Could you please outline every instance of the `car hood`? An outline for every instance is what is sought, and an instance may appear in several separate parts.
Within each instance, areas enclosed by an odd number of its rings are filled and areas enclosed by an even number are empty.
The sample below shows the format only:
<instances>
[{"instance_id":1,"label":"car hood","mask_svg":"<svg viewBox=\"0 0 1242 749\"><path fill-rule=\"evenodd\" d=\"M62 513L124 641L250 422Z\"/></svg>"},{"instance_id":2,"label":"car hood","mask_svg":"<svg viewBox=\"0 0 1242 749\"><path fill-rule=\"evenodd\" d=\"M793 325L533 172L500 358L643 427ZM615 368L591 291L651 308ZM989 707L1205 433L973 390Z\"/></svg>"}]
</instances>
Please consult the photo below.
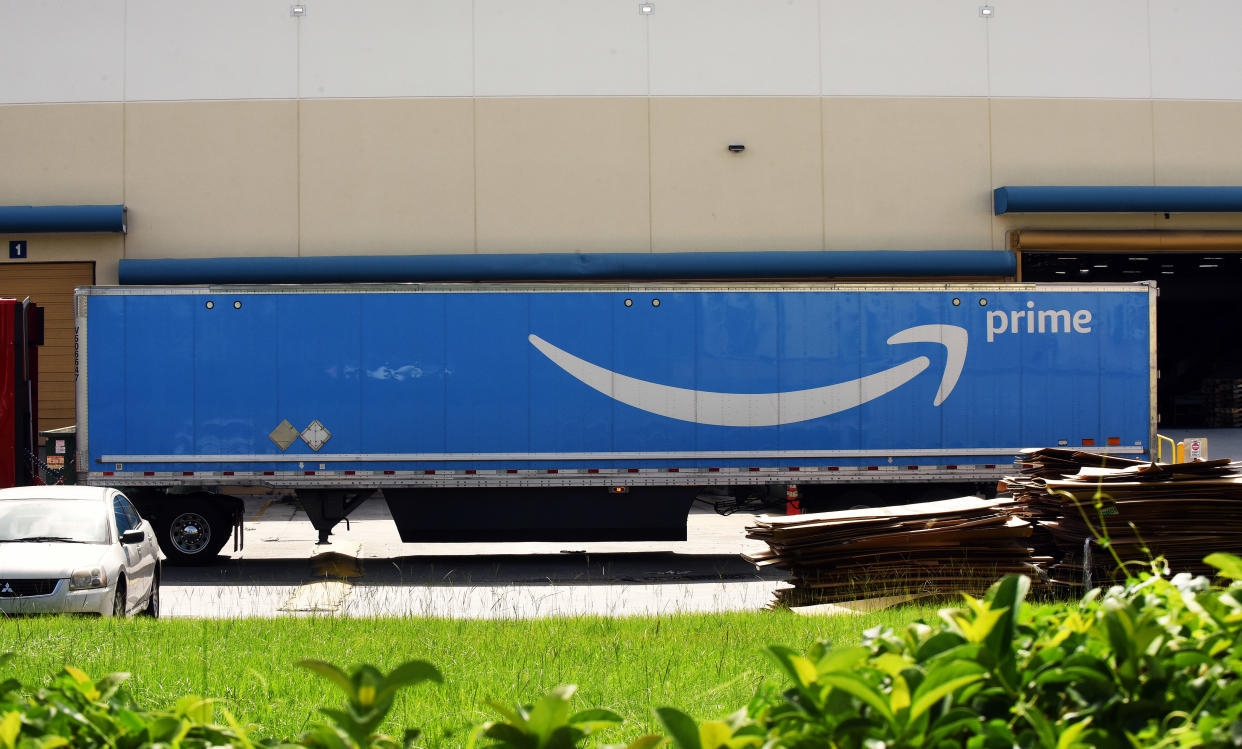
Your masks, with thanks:
<instances>
[{"instance_id":1,"label":"car hood","mask_svg":"<svg viewBox=\"0 0 1242 749\"><path fill-rule=\"evenodd\" d=\"M42 543L22 543L6 542L0 544L0 577L28 578L67 578L73 570L100 565L111 546L106 545L46 542Z\"/></svg>"}]
</instances>

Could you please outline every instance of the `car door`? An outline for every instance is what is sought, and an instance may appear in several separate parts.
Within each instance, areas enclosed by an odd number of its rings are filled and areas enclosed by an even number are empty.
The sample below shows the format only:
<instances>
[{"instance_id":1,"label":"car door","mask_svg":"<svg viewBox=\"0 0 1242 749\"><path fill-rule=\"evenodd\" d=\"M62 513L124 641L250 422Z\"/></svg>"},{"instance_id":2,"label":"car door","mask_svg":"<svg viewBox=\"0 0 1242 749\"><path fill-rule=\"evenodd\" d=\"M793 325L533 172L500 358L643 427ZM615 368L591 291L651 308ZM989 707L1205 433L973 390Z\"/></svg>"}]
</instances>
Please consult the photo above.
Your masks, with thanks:
<instances>
[{"instance_id":1,"label":"car door","mask_svg":"<svg viewBox=\"0 0 1242 749\"><path fill-rule=\"evenodd\" d=\"M160 553L153 527L139 513L132 503L126 498L122 496L124 507L131 520L132 527L144 531L144 538L138 545L140 553L141 567L140 573L146 584L143 591L148 591L155 582L158 573Z\"/></svg>"},{"instance_id":2,"label":"car door","mask_svg":"<svg viewBox=\"0 0 1242 749\"><path fill-rule=\"evenodd\" d=\"M144 576L141 544L128 544L120 543L120 537L127 531L140 526L140 521L135 522L137 517L127 499L122 494L115 494L113 498L113 510L117 532L117 538L123 554L123 568L126 581L126 608L131 610L147 596L150 586L149 572Z\"/></svg>"}]
</instances>

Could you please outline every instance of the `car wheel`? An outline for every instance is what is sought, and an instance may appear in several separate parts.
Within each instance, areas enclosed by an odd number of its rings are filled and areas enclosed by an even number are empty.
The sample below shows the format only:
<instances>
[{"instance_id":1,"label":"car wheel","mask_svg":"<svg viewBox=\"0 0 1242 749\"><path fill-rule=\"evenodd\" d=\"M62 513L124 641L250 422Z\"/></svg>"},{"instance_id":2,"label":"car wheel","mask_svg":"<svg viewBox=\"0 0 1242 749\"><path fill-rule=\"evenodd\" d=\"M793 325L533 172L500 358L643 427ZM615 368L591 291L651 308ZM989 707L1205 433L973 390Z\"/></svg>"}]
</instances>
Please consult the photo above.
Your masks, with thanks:
<instances>
[{"instance_id":1,"label":"car wheel","mask_svg":"<svg viewBox=\"0 0 1242 749\"><path fill-rule=\"evenodd\" d=\"M126 614L125 610L126 598L126 587L123 579L118 581L114 591L112 610L112 616L117 617L124 617Z\"/></svg>"},{"instance_id":2,"label":"car wheel","mask_svg":"<svg viewBox=\"0 0 1242 749\"><path fill-rule=\"evenodd\" d=\"M142 615L152 618L158 618L160 614L160 576L157 572L152 582L152 588L146 606L142 611Z\"/></svg>"},{"instance_id":3,"label":"car wheel","mask_svg":"<svg viewBox=\"0 0 1242 749\"><path fill-rule=\"evenodd\" d=\"M161 549L172 564L202 564L214 559L227 540L230 530L226 516L208 502L198 501L187 501L181 506L167 510L160 514L153 523Z\"/></svg>"}]
</instances>

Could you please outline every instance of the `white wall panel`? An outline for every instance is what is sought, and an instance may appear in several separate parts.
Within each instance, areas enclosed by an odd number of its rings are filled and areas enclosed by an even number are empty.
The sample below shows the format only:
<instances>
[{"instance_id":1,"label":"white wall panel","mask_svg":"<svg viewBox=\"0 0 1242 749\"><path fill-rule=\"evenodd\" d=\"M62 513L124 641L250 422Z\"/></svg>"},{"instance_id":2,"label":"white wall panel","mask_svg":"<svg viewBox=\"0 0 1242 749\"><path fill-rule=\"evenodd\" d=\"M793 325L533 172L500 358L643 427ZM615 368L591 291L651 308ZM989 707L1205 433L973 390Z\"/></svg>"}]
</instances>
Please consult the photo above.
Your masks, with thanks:
<instances>
[{"instance_id":1,"label":"white wall panel","mask_svg":"<svg viewBox=\"0 0 1242 749\"><path fill-rule=\"evenodd\" d=\"M123 95L124 37L124 4L108 0L0 0L0 29L4 30L0 51L0 103L120 101Z\"/></svg>"},{"instance_id":2,"label":"white wall panel","mask_svg":"<svg viewBox=\"0 0 1242 749\"><path fill-rule=\"evenodd\" d=\"M886 2L860 2L856 0L822 0L823 88L824 95L875 96L986 96L988 92L987 20L979 16L980 0L890 0Z\"/></svg>"},{"instance_id":3,"label":"white wall panel","mask_svg":"<svg viewBox=\"0 0 1242 749\"><path fill-rule=\"evenodd\" d=\"M1037 0L994 0L995 16L989 20L991 75L991 95L999 97L1119 98L1146 98L1151 95L1147 3L1134 0Z\"/></svg>"},{"instance_id":4,"label":"white wall panel","mask_svg":"<svg viewBox=\"0 0 1242 749\"><path fill-rule=\"evenodd\" d=\"M1242 27L1242 4L1235 0L1150 0L1152 36L1152 96L1163 99L1215 99L1242 100L1242 45L1239 41L1239 31Z\"/></svg>"},{"instance_id":5,"label":"white wall panel","mask_svg":"<svg viewBox=\"0 0 1242 749\"><path fill-rule=\"evenodd\" d=\"M472 75L471 4L467 2L439 2L423 0L307 0L307 15L301 19L301 96L311 98L472 96Z\"/></svg>"},{"instance_id":6,"label":"white wall panel","mask_svg":"<svg viewBox=\"0 0 1242 749\"><path fill-rule=\"evenodd\" d=\"M290 3L286 0L212 0L208 3L172 2L168 0L128 0L126 42L127 100L274 99L297 97L297 18L290 17Z\"/></svg>"},{"instance_id":7,"label":"white wall panel","mask_svg":"<svg viewBox=\"0 0 1242 749\"><path fill-rule=\"evenodd\" d=\"M476 92L478 96L643 95L647 94L646 27L651 20L638 14L638 0L475 0Z\"/></svg>"},{"instance_id":8,"label":"white wall panel","mask_svg":"<svg viewBox=\"0 0 1242 749\"><path fill-rule=\"evenodd\" d=\"M648 19L650 40L651 94L695 96L718 95L816 95L820 94L819 31L819 0L787 0L783 2L746 0L653 0L656 10ZM632 3L637 13L638 1Z\"/></svg>"}]
</instances>

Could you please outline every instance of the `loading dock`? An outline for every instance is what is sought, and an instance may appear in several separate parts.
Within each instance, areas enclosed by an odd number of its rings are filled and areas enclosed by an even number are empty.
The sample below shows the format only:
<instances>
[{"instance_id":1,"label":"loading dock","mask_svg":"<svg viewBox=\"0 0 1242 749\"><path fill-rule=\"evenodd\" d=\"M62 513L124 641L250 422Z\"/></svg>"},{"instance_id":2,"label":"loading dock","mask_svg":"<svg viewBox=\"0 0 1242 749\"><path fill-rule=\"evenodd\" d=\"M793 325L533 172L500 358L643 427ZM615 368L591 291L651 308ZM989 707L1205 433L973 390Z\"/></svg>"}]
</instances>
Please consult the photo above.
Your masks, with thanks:
<instances>
[{"instance_id":1,"label":"loading dock","mask_svg":"<svg viewBox=\"0 0 1242 749\"><path fill-rule=\"evenodd\" d=\"M1204 251L1022 251L1021 256L1021 279L1032 282L1100 282L1152 280L1158 284L1157 317L1157 366L1160 374L1157 389L1159 428L1197 428L1211 426L1235 426L1231 415L1213 408L1211 395L1204 392L1214 382L1242 379L1242 263L1242 252Z\"/></svg>"},{"instance_id":2,"label":"loading dock","mask_svg":"<svg viewBox=\"0 0 1242 749\"><path fill-rule=\"evenodd\" d=\"M69 426L75 424L74 357L74 288L92 285L95 279L95 264L91 262L51 262L47 263L0 263L0 296L21 300L28 298L44 310L45 342L40 348L39 393L39 424L37 429L41 431Z\"/></svg>"}]
</instances>

